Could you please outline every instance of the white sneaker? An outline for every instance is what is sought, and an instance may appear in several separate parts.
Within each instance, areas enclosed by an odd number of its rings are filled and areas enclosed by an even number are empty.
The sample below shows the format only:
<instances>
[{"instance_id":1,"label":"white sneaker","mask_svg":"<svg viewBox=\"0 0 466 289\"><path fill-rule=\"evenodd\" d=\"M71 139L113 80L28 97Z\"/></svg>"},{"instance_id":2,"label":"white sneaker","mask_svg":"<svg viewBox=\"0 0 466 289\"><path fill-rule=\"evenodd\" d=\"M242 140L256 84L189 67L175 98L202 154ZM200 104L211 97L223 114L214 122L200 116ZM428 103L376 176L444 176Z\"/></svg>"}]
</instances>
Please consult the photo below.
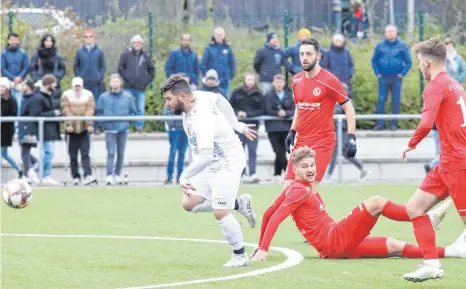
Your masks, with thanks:
<instances>
[{"instance_id":1,"label":"white sneaker","mask_svg":"<svg viewBox=\"0 0 466 289\"><path fill-rule=\"evenodd\" d=\"M47 176L49 177L43 178L41 183L42 185L51 186L59 186L62 184L58 182L51 178L51 176Z\"/></svg>"},{"instance_id":2,"label":"white sneaker","mask_svg":"<svg viewBox=\"0 0 466 289\"><path fill-rule=\"evenodd\" d=\"M241 183L245 184L250 183L250 177L246 175L243 175L241 178Z\"/></svg>"},{"instance_id":3,"label":"white sneaker","mask_svg":"<svg viewBox=\"0 0 466 289\"><path fill-rule=\"evenodd\" d=\"M89 175L85 177L83 181L83 185L87 186L88 185L95 183L96 183L96 180L94 176L90 175Z\"/></svg>"},{"instance_id":4,"label":"white sneaker","mask_svg":"<svg viewBox=\"0 0 466 289\"><path fill-rule=\"evenodd\" d=\"M250 176L250 183L258 183L260 182L260 178L256 175L258 174L253 174L255 175Z\"/></svg>"},{"instance_id":5,"label":"white sneaker","mask_svg":"<svg viewBox=\"0 0 466 289\"><path fill-rule=\"evenodd\" d=\"M239 206L237 212L246 218L251 228L254 228L256 224L256 215L253 209L252 204L252 196L248 194L245 194L241 195L237 198Z\"/></svg>"},{"instance_id":6,"label":"white sneaker","mask_svg":"<svg viewBox=\"0 0 466 289\"><path fill-rule=\"evenodd\" d=\"M114 180L113 176L109 175L106 177L105 184L108 185L113 185L114 181Z\"/></svg>"},{"instance_id":7,"label":"white sneaker","mask_svg":"<svg viewBox=\"0 0 466 289\"><path fill-rule=\"evenodd\" d=\"M404 275L404 277L407 281L418 282L422 282L426 281L430 279L435 279L442 278L444 275L444 269L443 271L441 264L440 266L440 262L438 266L432 265L425 262L432 261L434 260L429 260L424 262L420 267L419 265L416 271Z\"/></svg>"},{"instance_id":8,"label":"white sneaker","mask_svg":"<svg viewBox=\"0 0 466 289\"><path fill-rule=\"evenodd\" d=\"M28 177L31 183L35 184L39 184L40 183L40 179L39 179L37 174L35 170L32 168L30 169L29 169L28 173Z\"/></svg>"},{"instance_id":9,"label":"white sneaker","mask_svg":"<svg viewBox=\"0 0 466 289\"><path fill-rule=\"evenodd\" d=\"M438 207L428 212L428 215L430 219L435 230L439 230L443 225L444 223L444 219L452 203L452 199L448 199L442 204Z\"/></svg>"},{"instance_id":10,"label":"white sneaker","mask_svg":"<svg viewBox=\"0 0 466 289\"><path fill-rule=\"evenodd\" d=\"M74 178L72 182L72 184L76 186L80 185L80 179L78 178Z\"/></svg>"},{"instance_id":11,"label":"white sneaker","mask_svg":"<svg viewBox=\"0 0 466 289\"><path fill-rule=\"evenodd\" d=\"M116 184L118 185L122 185L123 183L123 181L121 177L117 175L115 175L114 178Z\"/></svg>"},{"instance_id":12,"label":"white sneaker","mask_svg":"<svg viewBox=\"0 0 466 289\"><path fill-rule=\"evenodd\" d=\"M367 179L368 175L372 172L366 171L364 168L362 171L361 169L360 176L358 178L358 182L363 182Z\"/></svg>"},{"instance_id":13,"label":"white sneaker","mask_svg":"<svg viewBox=\"0 0 466 289\"><path fill-rule=\"evenodd\" d=\"M229 267L227 268L236 267L243 267L247 266L249 262L249 258L246 253L242 253L244 254L233 254L228 262L223 265L223 267Z\"/></svg>"},{"instance_id":14,"label":"white sneaker","mask_svg":"<svg viewBox=\"0 0 466 289\"><path fill-rule=\"evenodd\" d=\"M455 242L445 248L445 253L447 256L447 251L451 257L462 258L466 258L466 230L464 230L464 231L455 241Z\"/></svg>"}]
</instances>

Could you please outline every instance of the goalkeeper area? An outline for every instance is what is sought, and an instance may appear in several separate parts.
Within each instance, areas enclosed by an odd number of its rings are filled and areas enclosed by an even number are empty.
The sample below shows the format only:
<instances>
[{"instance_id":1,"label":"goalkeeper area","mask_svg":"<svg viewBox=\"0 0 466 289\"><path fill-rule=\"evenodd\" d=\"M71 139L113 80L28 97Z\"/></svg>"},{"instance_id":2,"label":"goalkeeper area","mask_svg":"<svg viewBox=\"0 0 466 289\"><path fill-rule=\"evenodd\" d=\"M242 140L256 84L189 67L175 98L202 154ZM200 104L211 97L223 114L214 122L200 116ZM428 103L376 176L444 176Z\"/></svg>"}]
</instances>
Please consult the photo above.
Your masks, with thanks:
<instances>
[{"instance_id":1,"label":"goalkeeper area","mask_svg":"<svg viewBox=\"0 0 466 289\"><path fill-rule=\"evenodd\" d=\"M248 267L224 269L222 265L232 253L211 213L193 214L183 210L181 206L181 193L179 187L101 187L75 188L34 189L34 198L30 206L22 210L11 209L3 203L1 209L1 289L109 289L122 288L131 289L155 288L224 289L341 288L421 288L450 289L463 288L466 283L465 259L443 259L442 264L447 274L440 280L416 284L405 282L403 274L411 271L422 260L397 258L383 259L338 260L319 259L315 250L303 242L303 238L289 217L280 227L272 243L269 260L265 262L251 262ZM376 195L380 195L405 205L416 189L417 185L379 185L320 186L319 190L330 215L337 220L344 217L366 198ZM263 211L275 200L283 186L242 186L239 194L248 193L252 195L254 208L257 214L257 226L252 230L243 218L239 217L246 243L253 246L258 242ZM372 232L372 236L387 236L416 244L411 224L391 221L381 217ZM437 232L437 245L450 245L465 228L453 206L446 217L444 226ZM246 250L249 255L255 247L247 246Z\"/></svg>"}]
</instances>

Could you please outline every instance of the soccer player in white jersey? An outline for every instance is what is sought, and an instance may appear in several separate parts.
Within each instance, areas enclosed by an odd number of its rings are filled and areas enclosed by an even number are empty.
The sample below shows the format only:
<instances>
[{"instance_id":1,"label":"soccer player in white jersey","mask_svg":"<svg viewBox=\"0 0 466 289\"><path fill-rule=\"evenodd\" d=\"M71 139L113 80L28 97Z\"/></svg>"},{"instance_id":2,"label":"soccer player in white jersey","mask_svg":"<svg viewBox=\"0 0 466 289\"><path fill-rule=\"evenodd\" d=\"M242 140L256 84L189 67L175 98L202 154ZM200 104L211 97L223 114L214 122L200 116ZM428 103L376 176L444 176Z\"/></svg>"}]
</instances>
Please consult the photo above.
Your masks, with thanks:
<instances>
[{"instance_id":1,"label":"soccer player in white jersey","mask_svg":"<svg viewBox=\"0 0 466 289\"><path fill-rule=\"evenodd\" d=\"M223 96L211 92L197 91L192 91L187 81L180 74L174 74L166 81L160 90L165 99L165 105L169 107L175 115L183 115L183 124L193 155L193 161L183 172L180 178L180 184L183 192L182 203L184 209L193 213L208 212L212 211L225 237L234 251L230 260L222 266L227 267L242 267L248 265L249 259L244 248L241 226L232 213L233 208L245 217L251 227L255 226L256 218L251 203L252 199L250 195L244 194L237 198L242 172L246 164L245 154L239 139L234 131L244 134L248 139L255 140L256 132L247 125L238 121L232 108L229 103Z\"/></svg>"}]
</instances>

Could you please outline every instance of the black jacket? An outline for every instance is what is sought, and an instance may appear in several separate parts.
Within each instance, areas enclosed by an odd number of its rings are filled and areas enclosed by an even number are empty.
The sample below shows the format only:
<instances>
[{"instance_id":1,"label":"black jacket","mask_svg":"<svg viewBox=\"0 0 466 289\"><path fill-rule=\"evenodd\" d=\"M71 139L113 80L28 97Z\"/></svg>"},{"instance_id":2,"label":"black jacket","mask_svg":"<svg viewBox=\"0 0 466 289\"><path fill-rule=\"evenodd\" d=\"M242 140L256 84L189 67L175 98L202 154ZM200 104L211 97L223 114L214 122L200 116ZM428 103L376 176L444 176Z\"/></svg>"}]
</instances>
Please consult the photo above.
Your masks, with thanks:
<instances>
[{"instance_id":1,"label":"black jacket","mask_svg":"<svg viewBox=\"0 0 466 289\"><path fill-rule=\"evenodd\" d=\"M201 88L197 89L200 91L204 91L211 92L215 93L220 94L225 97L225 93L223 89L219 86L213 87L208 86L204 84L203 84Z\"/></svg>"},{"instance_id":2,"label":"black jacket","mask_svg":"<svg viewBox=\"0 0 466 289\"><path fill-rule=\"evenodd\" d=\"M272 82L275 75L282 72L282 65L287 69L285 70L295 74L292 67L292 66L288 59L285 57L284 52L281 48L273 48L266 44L262 48L258 49L255 56L253 64L255 70L260 76L260 82Z\"/></svg>"},{"instance_id":3,"label":"black jacket","mask_svg":"<svg viewBox=\"0 0 466 289\"><path fill-rule=\"evenodd\" d=\"M123 52L120 57L120 61L118 67L118 71L121 76L124 80L124 87L128 89L132 89L139 90L143 91L153 80L155 76L155 69L152 58L148 54L141 50L139 54L135 53L134 49L130 48Z\"/></svg>"},{"instance_id":4,"label":"black jacket","mask_svg":"<svg viewBox=\"0 0 466 289\"><path fill-rule=\"evenodd\" d=\"M294 114L295 110L295 106L292 93L287 87L283 90L285 94L282 100L280 100L275 90L270 91L266 94L265 99L265 109L266 115L278 117L278 110L283 109L286 113L285 118L292 118ZM290 131L292 120L277 120L275 121L266 121L265 124L267 133L268 132Z\"/></svg>"},{"instance_id":5,"label":"black jacket","mask_svg":"<svg viewBox=\"0 0 466 289\"><path fill-rule=\"evenodd\" d=\"M57 105L57 101L53 99L50 95L44 93L39 90L36 90L31 98L30 102L27 105L22 112L25 115L33 117L56 117L55 110L58 109ZM44 125L44 141L60 140L60 127L59 122L51 122L47 121ZM28 125L28 129L24 132L29 135L34 135L38 136L38 125Z\"/></svg>"},{"instance_id":6,"label":"black jacket","mask_svg":"<svg viewBox=\"0 0 466 289\"><path fill-rule=\"evenodd\" d=\"M247 118L258 117L264 115L265 111L264 102L264 97L260 91L256 89L254 91L248 92L243 88L245 87L241 87L234 90L230 98L230 103L236 114L240 111L245 111ZM259 123L258 121L248 121L245 123L251 124L255 124L257 129Z\"/></svg>"},{"instance_id":7,"label":"black jacket","mask_svg":"<svg viewBox=\"0 0 466 289\"><path fill-rule=\"evenodd\" d=\"M14 122L1 122L1 147L7 147L12 146L12 142L15 131ZM4 117L10 116L11 117L17 116L17 104L15 99L11 96L7 99L1 99L1 116Z\"/></svg>"}]
</instances>

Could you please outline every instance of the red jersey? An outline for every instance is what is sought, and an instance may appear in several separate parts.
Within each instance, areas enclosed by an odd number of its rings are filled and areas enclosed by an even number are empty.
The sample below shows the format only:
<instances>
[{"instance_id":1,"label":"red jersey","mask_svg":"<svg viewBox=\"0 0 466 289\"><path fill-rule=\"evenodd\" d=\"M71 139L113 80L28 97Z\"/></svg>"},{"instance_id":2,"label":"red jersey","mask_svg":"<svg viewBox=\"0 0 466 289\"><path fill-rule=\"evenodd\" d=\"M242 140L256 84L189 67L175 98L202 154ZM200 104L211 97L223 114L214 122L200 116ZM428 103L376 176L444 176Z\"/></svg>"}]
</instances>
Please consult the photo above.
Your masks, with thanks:
<instances>
[{"instance_id":1,"label":"red jersey","mask_svg":"<svg viewBox=\"0 0 466 289\"><path fill-rule=\"evenodd\" d=\"M312 144L314 149L319 146L325 146L334 145L336 138L333 119L335 103L343 104L349 100L344 88L338 78L326 70L322 68L319 73L313 78L309 79L305 77L305 72L301 72L295 75L292 80L292 88L294 96L294 101L298 109L298 115L297 140L296 147Z\"/></svg>"},{"instance_id":2,"label":"red jersey","mask_svg":"<svg viewBox=\"0 0 466 289\"><path fill-rule=\"evenodd\" d=\"M466 95L463 86L445 72L442 72L429 82L423 94L423 99L424 105L420 122L413 136L408 145L410 147L416 147L421 140L429 133L435 122L439 134L440 150L440 160L439 167L440 171L452 171L466 169Z\"/></svg>"},{"instance_id":3,"label":"red jersey","mask_svg":"<svg viewBox=\"0 0 466 289\"><path fill-rule=\"evenodd\" d=\"M321 256L325 256L327 252L326 241L330 231L335 224L334 220L327 213L321 197L318 193L313 194L311 184L294 180L294 183L289 186L284 190L270 207L266 211L263 216L259 246L260 250L268 251L272 239L278 227L283 220L291 214L294 222L297 228L314 248L318 251Z\"/></svg>"}]
</instances>

